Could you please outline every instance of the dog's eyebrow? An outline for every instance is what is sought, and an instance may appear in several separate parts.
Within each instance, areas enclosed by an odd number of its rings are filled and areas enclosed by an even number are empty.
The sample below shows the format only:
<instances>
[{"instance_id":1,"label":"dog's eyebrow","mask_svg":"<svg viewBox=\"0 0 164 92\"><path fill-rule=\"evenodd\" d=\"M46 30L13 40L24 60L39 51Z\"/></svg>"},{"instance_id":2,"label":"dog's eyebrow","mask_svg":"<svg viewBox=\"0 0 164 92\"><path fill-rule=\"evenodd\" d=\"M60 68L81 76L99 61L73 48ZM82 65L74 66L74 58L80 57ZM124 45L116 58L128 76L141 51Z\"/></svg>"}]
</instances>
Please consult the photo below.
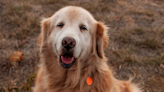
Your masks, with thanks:
<instances>
[{"instance_id":1,"label":"dog's eyebrow","mask_svg":"<svg viewBox=\"0 0 164 92\"><path fill-rule=\"evenodd\" d=\"M78 26L82 26L87 27L85 24L81 24Z\"/></svg>"},{"instance_id":2,"label":"dog's eyebrow","mask_svg":"<svg viewBox=\"0 0 164 92\"><path fill-rule=\"evenodd\" d=\"M62 21L58 22L57 21L57 25L62 23L63 24L65 23Z\"/></svg>"}]
</instances>

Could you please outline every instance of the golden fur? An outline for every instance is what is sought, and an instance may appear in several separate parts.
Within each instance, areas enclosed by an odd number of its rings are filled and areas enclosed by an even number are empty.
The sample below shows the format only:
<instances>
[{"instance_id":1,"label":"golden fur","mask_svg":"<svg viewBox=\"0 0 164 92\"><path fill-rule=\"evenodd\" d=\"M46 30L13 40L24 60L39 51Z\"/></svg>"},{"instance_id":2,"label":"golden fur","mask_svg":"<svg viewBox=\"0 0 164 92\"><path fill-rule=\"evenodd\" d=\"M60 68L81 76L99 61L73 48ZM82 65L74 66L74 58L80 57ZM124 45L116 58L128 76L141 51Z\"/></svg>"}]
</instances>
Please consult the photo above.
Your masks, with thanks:
<instances>
[{"instance_id":1,"label":"golden fur","mask_svg":"<svg viewBox=\"0 0 164 92\"><path fill-rule=\"evenodd\" d=\"M34 89L34 92L141 92L140 89L129 81L121 81L116 79L113 75L110 68L107 64L107 59L104 54L104 50L108 45L108 40L109 38L107 34L107 28L103 23L99 22L98 22L91 16L89 12L88 12L82 8L73 6L68 6L58 11L55 15L50 18L43 19L41 27L42 27L41 32L41 33L38 38L38 42L40 50L40 58L41 62L37 76ZM67 12L66 13L68 17L65 18L68 20L77 22L80 21L79 17L86 16L90 28L88 34L92 37L87 39L91 39L90 45L88 46L86 51L83 51L84 55L80 54L76 61L72 67L68 69L64 69L59 63L59 58L57 54L53 51L54 47L52 45L52 41L55 41L55 39L50 38L50 34L52 34L52 33L56 19L52 17L57 17L58 14L61 14L60 17L64 17L61 13L62 12L66 10ZM93 84L89 86L86 82L86 78L90 75L93 79ZM85 14L86 15L84 15L80 13L81 11ZM86 33L82 35L87 35L87 33Z\"/></svg>"}]
</instances>

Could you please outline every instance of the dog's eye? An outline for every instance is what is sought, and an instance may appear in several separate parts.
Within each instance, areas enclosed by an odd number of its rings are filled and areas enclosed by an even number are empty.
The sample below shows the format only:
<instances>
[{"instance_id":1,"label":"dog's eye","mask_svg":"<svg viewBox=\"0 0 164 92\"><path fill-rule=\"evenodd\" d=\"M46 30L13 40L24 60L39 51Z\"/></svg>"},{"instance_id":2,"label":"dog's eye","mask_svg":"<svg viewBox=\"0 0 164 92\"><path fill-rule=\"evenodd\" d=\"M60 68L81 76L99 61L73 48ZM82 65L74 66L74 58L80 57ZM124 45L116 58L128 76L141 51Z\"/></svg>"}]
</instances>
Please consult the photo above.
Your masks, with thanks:
<instances>
[{"instance_id":1,"label":"dog's eye","mask_svg":"<svg viewBox=\"0 0 164 92\"><path fill-rule=\"evenodd\" d=\"M87 28L83 25L81 25L80 28L80 30L87 30Z\"/></svg>"},{"instance_id":2,"label":"dog's eye","mask_svg":"<svg viewBox=\"0 0 164 92\"><path fill-rule=\"evenodd\" d=\"M60 23L56 26L61 27L65 26L64 25L64 23Z\"/></svg>"}]
</instances>

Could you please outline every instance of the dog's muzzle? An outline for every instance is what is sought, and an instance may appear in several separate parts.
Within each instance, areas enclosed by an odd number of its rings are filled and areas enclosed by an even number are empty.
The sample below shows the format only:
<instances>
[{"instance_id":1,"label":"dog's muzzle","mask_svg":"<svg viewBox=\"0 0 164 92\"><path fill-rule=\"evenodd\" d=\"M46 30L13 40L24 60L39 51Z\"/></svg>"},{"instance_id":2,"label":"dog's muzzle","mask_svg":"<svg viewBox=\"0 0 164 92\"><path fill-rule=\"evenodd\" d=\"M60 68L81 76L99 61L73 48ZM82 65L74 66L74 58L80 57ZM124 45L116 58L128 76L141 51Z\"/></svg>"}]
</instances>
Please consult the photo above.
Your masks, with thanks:
<instances>
[{"instance_id":1,"label":"dog's muzzle","mask_svg":"<svg viewBox=\"0 0 164 92\"><path fill-rule=\"evenodd\" d=\"M64 39L63 37L62 44L62 55L60 56L61 66L64 68L69 68L73 65L76 60L73 56L74 46L75 48L76 43L75 39L69 37L65 37Z\"/></svg>"}]
</instances>

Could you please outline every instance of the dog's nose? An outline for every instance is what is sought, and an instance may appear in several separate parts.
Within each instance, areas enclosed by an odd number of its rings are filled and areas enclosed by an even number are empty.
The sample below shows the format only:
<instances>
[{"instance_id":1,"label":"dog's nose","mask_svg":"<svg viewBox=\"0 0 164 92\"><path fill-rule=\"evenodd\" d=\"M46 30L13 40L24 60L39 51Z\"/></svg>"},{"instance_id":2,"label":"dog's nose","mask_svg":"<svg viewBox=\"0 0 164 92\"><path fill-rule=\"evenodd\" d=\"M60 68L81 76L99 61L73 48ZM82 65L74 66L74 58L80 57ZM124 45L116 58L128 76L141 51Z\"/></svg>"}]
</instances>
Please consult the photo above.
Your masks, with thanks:
<instances>
[{"instance_id":1,"label":"dog's nose","mask_svg":"<svg viewBox=\"0 0 164 92\"><path fill-rule=\"evenodd\" d=\"M66 38L63 38L62 42L62 46L67 49L71 49L71 48L75 47L76 43L75 39L68 37L64 37Z\"/></svg>"}]
</instances>

